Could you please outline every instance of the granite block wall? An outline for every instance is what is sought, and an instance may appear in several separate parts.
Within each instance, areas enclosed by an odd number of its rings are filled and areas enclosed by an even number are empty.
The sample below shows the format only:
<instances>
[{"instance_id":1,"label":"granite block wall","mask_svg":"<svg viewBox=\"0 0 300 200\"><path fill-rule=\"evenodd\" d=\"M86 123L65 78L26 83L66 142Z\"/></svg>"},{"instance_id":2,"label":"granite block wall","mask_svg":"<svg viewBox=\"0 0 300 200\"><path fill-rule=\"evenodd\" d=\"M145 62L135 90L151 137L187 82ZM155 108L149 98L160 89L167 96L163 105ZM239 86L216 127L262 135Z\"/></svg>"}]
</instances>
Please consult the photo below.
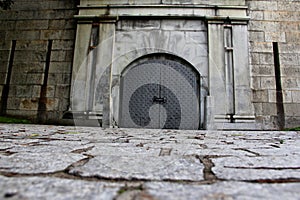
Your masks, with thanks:
<instances>
[{"instance_id":1,"label":"granite block wall","mask_svg":"<svg viewBox=\"0 0 300 200\"><path fill-rule=\"evenodd\" d=\"M282 87L285 118L285 126L290 127L299 126L300 124L300 48L300 1L296 0L249 0L247 3L249 7L249 14L250 18L249 26L250 56L250 64L252 71L252 78L253 100L257 121L263 124L263 128L277 128L276 89L275 78L273 47L272 42L278 42L279 50L279 55L281 70L281 81Z\"/></svg>"},{"instance_id":2,"label":"granite block wall","mask_svg":"<svg viewBox=\"0 0 300 200\"><path fill-rule=\"evenodd\" d=\"M44 123L59 121L62 117L63 112L67 110L69 103L70 83L75 37L76 23L73 17L77 12L76 1L46 0L32 1L34 0L19 0L15 2L10 10L0 10L0 91L3 95L3 88L9 85L9 90L7 95L6 110L2 110L2 114L25 117ZM7 81L10 69L11 73L9 84ZM12 48L15 41L14 53ZM43 119L38 118L42 113ZM1 105L3 105L4 98L2 98Z\"/></svg>"}]
</instances>

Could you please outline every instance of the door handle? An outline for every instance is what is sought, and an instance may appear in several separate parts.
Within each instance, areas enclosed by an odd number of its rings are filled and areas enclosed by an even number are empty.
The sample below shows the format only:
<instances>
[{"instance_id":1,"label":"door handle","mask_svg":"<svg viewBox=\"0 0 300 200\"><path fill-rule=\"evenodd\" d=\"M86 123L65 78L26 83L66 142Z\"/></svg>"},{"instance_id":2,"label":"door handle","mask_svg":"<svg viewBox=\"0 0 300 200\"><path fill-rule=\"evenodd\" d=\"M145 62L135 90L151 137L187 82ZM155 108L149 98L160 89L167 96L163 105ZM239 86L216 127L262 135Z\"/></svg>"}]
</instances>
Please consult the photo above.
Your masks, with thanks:
<instances>
[{"instance_id":1,"label":"door handle","mask_svg":"<svg viewBox=\"0 0 300 200\"><path fill-rule=\"evenodd\" d=\"M167 102L167 98L163 97L158 97L154 96L153 98L153 102L156 103L161 103L159 104L166 103Z\"/></svg>"}]
</instances>

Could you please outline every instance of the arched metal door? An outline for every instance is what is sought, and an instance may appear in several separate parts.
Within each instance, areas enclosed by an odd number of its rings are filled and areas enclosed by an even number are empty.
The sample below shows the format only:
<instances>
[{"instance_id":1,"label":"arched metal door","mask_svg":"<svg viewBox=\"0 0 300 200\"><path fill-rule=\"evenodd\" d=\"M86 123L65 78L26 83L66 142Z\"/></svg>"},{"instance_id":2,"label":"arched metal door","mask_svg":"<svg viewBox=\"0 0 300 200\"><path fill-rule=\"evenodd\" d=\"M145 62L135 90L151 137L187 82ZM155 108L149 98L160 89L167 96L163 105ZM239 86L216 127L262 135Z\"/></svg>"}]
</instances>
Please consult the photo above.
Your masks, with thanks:
<instances>
[{"instance_id":1,"label":"arched metal door","mask_svg":"<svg viewBox=\"0 0 300 200\"><path fill-rule=\"evenodd\" d=\"M155 58L140 62L132 67L121 76L121 94L120 117L119 119L120 127L135 128L181 129L198 129L199 127L200 116L199 87L199 79L197 73L189 66L177 61L168 59L159 59Z\"/></svg>"}]
</instances>

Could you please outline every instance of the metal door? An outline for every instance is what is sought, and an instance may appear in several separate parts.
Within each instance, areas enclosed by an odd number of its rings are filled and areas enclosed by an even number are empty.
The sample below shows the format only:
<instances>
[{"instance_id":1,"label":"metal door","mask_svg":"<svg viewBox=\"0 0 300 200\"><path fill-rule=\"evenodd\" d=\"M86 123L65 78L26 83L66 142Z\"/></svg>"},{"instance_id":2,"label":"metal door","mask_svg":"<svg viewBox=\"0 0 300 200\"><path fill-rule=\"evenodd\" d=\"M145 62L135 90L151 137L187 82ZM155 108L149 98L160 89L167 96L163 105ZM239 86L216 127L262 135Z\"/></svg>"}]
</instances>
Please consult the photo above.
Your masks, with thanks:
<instances>
[{"instance_id":1,"label":"metal door","mask_svg":"<svg viewBox=\"0 0 300 200\"><path fill-rule=\"evenodd\" d=\"M120 124L120 127L141 128L186 129L198 129L199 127L200 116L199 105L199 80L196 72L193 71L192 68L185 65L177 61L165 59L152 59L140 63L130 68L121 78L121 100L119 120Z\"/></svg>"}]
</instances>

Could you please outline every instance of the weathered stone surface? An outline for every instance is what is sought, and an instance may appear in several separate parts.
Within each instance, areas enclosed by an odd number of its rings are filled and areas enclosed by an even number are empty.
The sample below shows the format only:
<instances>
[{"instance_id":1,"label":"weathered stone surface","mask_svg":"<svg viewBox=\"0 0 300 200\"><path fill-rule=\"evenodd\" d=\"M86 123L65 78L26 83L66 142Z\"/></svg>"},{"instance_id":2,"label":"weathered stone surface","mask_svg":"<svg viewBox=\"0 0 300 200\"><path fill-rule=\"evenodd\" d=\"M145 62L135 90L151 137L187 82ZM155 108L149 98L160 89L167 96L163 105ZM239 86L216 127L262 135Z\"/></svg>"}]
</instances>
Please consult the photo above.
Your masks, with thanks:
<instances>
[{"instance_id":1,"label":"weathered stone surface","mask_svg":"<svg viewBox=\"0 0 300 200\"><path fill-rule=\"evenodd\" d=\"M47 29L48 27L48 25L49 21L47 20L19 20L18 22L17 20L16 27L18 29L25 30L36 29L34 30Z\"/></svg>"},{"instance_id":2,"label":"weathered stone surface","mask_svg":"<svg viewBox=\"0 0 300 200\"><path fill-rule=\"evenodd\" d=\"M300 103L300 90L296 90L298 91L292 91L292 99L294 103Z\"/></svg>"},{"instance_id":3,"label":"weathered stone surface","mask_svg":"<svg viewBox=\"0 0 300 200\"><path fill-rule=\"evenodd\" d=\"M145 180L183 180L198 181L203 180L203 167L199 160L194 157L178 157L160 156L162 157L154 156L136 156L132 155L126 156L121 156L117 155L102 156L98 156L92 159L85 165L80 167L76 167L69 172L75 174L79 174L84 177L99 177L104 178L132 180L132 179Z\"/></svg>"},{"instance_id":4,"label":"weathered stone surface","mask_svg":"<svg viewBox=\"0 0 300 200\"><path fill-rule=\"evenodd\" d=\"M76 154L72 154L48 152L44 152L42 153L17 153L12 155L8 157L7 156L1 157L0 162L0 170L4 170L8 172L11 172L23 174L48 173L51 173L65 170L68 166L87 157L80 155Z\"/></svg>"},{"instance_id":5,"label":"weathered stone surface","mask_svg":"<svg viewBox=\"0 0 300 200\"><path fill-rule=\"evenodd\" d=\"M241 199L274 199L278 200L287 198L295 200L298 199L298 195L297 190L300 185L299 183L281 184L260 184L240 182L232 182L220 182L209 185L197 185L174 183L169 183L155 182L145 184L146 191L156 199L169 199L176 200L183 199L187 200L200 199Z\"/></svg>"},{"instance_id":6,"label":"weathered stone surface","mask_svg":"<svg viewBox=\"0 0 300 200\"><path fill-rule=\"evenodd\" d=\"M294 78L288 78L291 77L299 77L299 72L293 69L289 70L293 65L297 65L299 61L299 31L298 27L299 15L294 11L298 9L299 3L294 1L279 2L269 1L248 1L250 11L249 15L251 19L249 24L250 36L250 53L253 64L258 62L255 58L257 54L261 55L259 63L272 65L273 61L272 56L264 54L269 51L272 54L272 42L278 42L279 46L280 62L283 70L281 70L283 91L284 95L284 103L289 104L292 102L291 97L287 98L286 94L291 90L296 89L298 86ZM275 82L267 82L268 78L270 80L275 74L273 72L268 74L265 73L261 74L252 74L256 77L261 76L266 76L262 80L261 85L254 84L255 89L265 89L269 91L269 98L268 103L274 102L272 91L274 89ZM264 110L256 109L256 113L265 116L264 119L271 119L277 114L270 113L268 109ZM296 117L292 118L286 117L286 124L300 124ZM286 116L296 116L298 114L289 112ZM264 121L266 127L273 122L271 121ZM297 109L299 113L299 109Z\"/></svg>"},{"instance_id":7,"label":"weathered stone surface","mask_svg":"<svg viewBox=\"0 0 300 200\"><path fill-rule=\"evenodd\" d=\"M299 103L295 104L286 104L285 107L285 111L287 116L292 116L296 119L297 117L296 116L298 112L299 104ZM297 127L299 123L295 123L297 124L296 127Z\"/></svg>"},{"instance_id":8,"label":"weathered stone surface","mask_svg":"<svg viewBox=\"0 0 300 200\"><path fill-rule=\"evenodd\" d=\"M118 190L124 185L122 184L114 183L92 182L77 180L71 180L59 178L40 177L20 178L7 178L0 175L0 198L3 199L7 198L12 199L56 199L60 200L67 199L103 199L112 200L118 194Z\"/></svg>"},{"instance_id":9,"label":"weathered stone surface","mask_svg":"<svg viewBox=\"0 0 300 200\"><path fill-rule=\"evenodd\" d=\"M134 198L149 199L248 199L298 199L298 192L300 176L300 163L299 158L300 136L298 132L240 131L188 131L166 130L124 129L103 129L96 127L76 127L0 124L0 198L25 199L110 199L124 200Z\"/></svg>"},{"instance_id":10,"label":"weathered stone surface","mask_svg":"<svg viewBox=\"0 0 300 200\"><path fill-rule=\"evenodd\" d=\"M286 179L293 178L300 179L300 160L298 159L299 155L286 155L284 156L276 156L254 157L230 157L213 159L213 163L216 165L213 167L213 171L218 178L230 180L259 180L282 179Z\"/></svg>"},{"instance_id":11,"label":"weathered stone surface","mask_svg":"<svg viewBox=\"0 0 300 200\"><path fill-rule=\"evenodd\" d=\"M282 92L283 96L283 101L287 103L291 103L292 101L292 92L287 90ZM269 90L268 94L269 102L273 103L276 102L276 90Z\"/></svg>"},{"instance_id":12,"label":"weathered stone surface","mask_svg":"<svg viewBox=\"0 0 300 200\"><path fill-rule=\"evenodd\" d=\"M50 60L50 70L53 62L63 63L68 62L70 64L59 64L67 70L59 70L52 72L60 74L64 71L70 77L70 66L73 56L73 51L71 47L74 46L75 25L73 16L76 12L76 4L69 2L55 1L34 2L30 1L23 1L19 4L14 4L10 10L0 11L1 37L1 45L0 60L10 61L9 54L4 53L12 51L12 40L17 42L13 58L11 83L10 90L15 86L22 87L38 87L42 85L44 80L47 50L48 41L53 39L53 53ZM36 119L37 102L31 103L40 97L40 93L31 93L31 89L27 89L26 98L26 105L11 105L7 111L8 114L27 117L29 114L31 118ZM61 112L55 118L56 121L66 109L64 106L56 106L57 112ZM22 93L10 93L10 97L14 99L23 98ZM57 79L55 85L58 82L65 84L70 84L69 77L66 82ZM60 99L61 104L64 105L70 100L68 99ZM8 63L2 66L7 68ZM28 102L34 105L28 106ZM63 76L58 79L64 79ZM54 106L49 106L50 109ZM59 111L59 108L64 109ZM47 116L50 118L51 114Z\"/></svg>"}]
</instances>

